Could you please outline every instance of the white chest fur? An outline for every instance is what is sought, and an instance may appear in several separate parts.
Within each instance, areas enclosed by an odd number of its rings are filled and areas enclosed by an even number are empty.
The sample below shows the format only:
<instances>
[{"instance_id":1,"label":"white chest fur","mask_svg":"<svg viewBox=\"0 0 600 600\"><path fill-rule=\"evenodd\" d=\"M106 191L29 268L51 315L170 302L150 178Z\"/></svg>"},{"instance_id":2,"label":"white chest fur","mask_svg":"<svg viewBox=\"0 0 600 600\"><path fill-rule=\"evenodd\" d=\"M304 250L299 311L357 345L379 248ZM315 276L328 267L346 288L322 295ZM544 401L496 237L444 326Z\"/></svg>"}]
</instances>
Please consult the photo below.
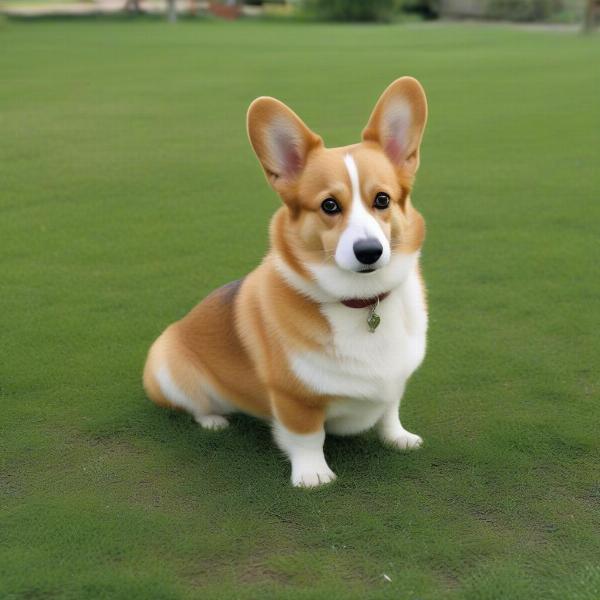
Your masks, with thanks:
<instances>
[{"instance_id":1,"label":"white chest fur","mask_svg":"<svg viewBox=\"0 0 600 600\"><path fill-rule=\"evenodd\" d=\"M370 333L367 323L369 308L359 309L348 308L340 303L325 303L322 309L332 328L332 342L324 351L300 353L290 356L291 366L297 377L310 389L316 392L338 397L339 401L332 403L328 412L328 418L338 419L348 413L355 415L358 420L363 422L363 429L370 428L388 403L397 401L406 381L423 360L425 353L427 318L422 288L416 270L412 270L403 283L391 292L389 296L379 304L377 311L381 318L381 323L374 333Z\"/></svg>"}]
</instances>

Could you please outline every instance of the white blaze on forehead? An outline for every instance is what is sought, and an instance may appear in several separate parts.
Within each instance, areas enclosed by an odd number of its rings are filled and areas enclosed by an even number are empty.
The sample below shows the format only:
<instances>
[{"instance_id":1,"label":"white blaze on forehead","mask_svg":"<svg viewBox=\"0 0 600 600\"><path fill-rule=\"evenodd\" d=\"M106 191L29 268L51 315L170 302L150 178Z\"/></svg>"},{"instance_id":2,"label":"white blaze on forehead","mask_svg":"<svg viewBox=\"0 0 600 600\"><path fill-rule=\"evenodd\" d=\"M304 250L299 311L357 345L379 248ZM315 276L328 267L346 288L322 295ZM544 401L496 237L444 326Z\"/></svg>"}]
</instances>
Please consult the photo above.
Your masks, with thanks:
<instances>
[{"instance_id":1,"label":"white blaze on forehead","mask_svg":"<svg viewBox=\"0 0 600 600\"><path fill-rule=\"evenodd\" d=\"M358 172L356 164L353 158L350 154L346 154L344 158L344 162L350 178L352 190L352 204L353 202L352 210L354 211L355 207L354 204L357 203L362 204L360 193L360 188Z\"/></svg>"},{"instance_id":2,"label":"white blaze on forehead","mask_svg":"<svg viewBox=\"0 0 600 600\"><path fill-rule=\"evenodd\" d=\"M365 267L356 259L353 246L356 241L369 238L377 238L383 246L383 252L381 258L372 266L377 268L387 264L390 258L390 245L378 222L366 208L361 197L359 174L354 158L349 154L345 154L344 161L350 179L352 192L352 200L349 217L346 228L341 236L336 249L335 260L341 268L356 271Z\"/></svg>"}]
</instances>

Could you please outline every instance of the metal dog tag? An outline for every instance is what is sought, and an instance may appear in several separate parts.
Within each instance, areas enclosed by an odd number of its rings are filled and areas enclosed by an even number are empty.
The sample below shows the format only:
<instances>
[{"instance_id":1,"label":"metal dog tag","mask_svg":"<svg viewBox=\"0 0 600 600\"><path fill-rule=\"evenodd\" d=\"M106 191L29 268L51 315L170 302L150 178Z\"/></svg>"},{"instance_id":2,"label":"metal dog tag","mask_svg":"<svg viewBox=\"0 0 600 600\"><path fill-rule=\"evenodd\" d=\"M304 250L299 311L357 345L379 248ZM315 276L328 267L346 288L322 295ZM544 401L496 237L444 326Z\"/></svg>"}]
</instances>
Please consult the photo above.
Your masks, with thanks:
<instances>
[{"instance_id":1,"label":"metal dog tag","mask_svg":"<svg viewBox=\"0 0 600 600\"><path fill-rule=\"evenodd\" d=\"M372 307L370 314L367 320L367 323L369 327L369 331L373 334L379 325L381 320L380 316L376 312L376 308L377 310L378 303Z\"/></svg>"}]
</instances>

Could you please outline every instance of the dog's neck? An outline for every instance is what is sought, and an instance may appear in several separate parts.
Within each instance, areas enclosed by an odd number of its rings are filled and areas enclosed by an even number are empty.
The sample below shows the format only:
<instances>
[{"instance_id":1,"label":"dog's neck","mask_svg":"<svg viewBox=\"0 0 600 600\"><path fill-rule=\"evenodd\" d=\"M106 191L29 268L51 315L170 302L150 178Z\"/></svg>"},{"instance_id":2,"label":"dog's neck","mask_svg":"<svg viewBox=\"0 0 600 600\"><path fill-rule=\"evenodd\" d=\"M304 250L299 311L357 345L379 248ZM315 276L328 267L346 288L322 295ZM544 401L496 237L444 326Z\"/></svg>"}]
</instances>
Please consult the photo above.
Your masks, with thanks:
<instances>
[{"instance_id":1,"label":"dog's neck","mask_svg":"<svg viewBox=\"0 0 600 600\"><path fill-rule=\"evenodd\" d=\"M344 306L357 309L371 307L376 305L383 300L389 296L390 292L385 292L374 297L368 298L362 298L342 299L341 302Z\"/></svg>"}]
</instances>

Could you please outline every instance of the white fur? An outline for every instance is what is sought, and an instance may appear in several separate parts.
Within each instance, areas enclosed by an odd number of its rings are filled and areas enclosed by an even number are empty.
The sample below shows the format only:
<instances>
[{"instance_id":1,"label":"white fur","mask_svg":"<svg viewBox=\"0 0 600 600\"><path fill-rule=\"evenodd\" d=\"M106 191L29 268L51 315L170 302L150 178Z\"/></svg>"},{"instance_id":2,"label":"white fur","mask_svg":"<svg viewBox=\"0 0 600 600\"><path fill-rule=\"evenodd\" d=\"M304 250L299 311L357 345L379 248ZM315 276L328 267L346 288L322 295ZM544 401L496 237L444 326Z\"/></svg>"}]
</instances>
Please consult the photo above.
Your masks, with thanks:
<instances>
[{"instance_id":1,"label":"white fur","mask_svg":"<svg viewBox=\"0 0 600 600\"><path fill-rule=\"evenodd\" d=\"M293 485L299 487L314 487L334 480L336 476L329 467L325 459L323 451L323 445L325 438L325 430L309 434L296 434L286 429L279 421L274 421L274 436L278 445L286 454L291 462L292 468L291 480Z\"/></svg>"},{"instance_id":2,"label":"white fur","mask_svg":"<svg viewBox=\"0 0 600 600\"><path fill-rule=\"evenodd\" d=\"M313 276L317 286L321 292L325 292L337 300L351 298L369 298L385 293L400 286L414 269L418 259L418 253L410 254L397 253L393 255L388 264L371 273L360 273L344 270L333 264L322 263L318 264L310 263L305 266Z\"/></svg>"},{"instance_id":3,"label":"white fur","mask_svg":"<svg viewBox=\"0 0 600 600\"><path fill-rule=\"evenodd\" d=\"M359 273L342 269L337 264L325 263L305 263L305 267L311 274L314 280L308 280L300 275L290 267L286 263L280 256L276 256L274 263L275 267L285 280L295 289L302 294L318 303L338 303L341 299L374 297L399 287L416 267L420 252L410 254L397 253L392 255L388 264L371 273Z\"/></svg>"},{"instance_id":4,"label":"white fur","mask_svg":"<svg viewBox=\"0 0 600 600\"><path fill-rule=\"evenodd\" d=\"M377 425L377 429L380 437L384 442L402 450L416 449L422 445L422 439L418 436L404 429L400 421L399 414L400 401L403 392L402 388L397 395L395 400L386 406L383 414Z\"/></svg>"},{"instance_id":5,"label":"white fur","mask_svg":"<svg viewBox=\"0 0 600 600\"><path fill-rule=\"evenodd\" d=\"M229 424L229 421L224 417L220 415L195 415L196 422L206 429L213 430L218 430L226 428Z\"/></svg>"},{"instance_id":6,"label":"white fur","mask_svg":"<svg viewBox=\"0 0 600 600\"><path fill-rule=\"evenodd\" d=\"M377 239L382 245L383 251L380 257L371 267L376 269L389 263L391 251L389 242L378 222L365 207L361 195L358 171L355 161L349 153L344 156L344 162L350 178L352 191L352 203L347 225L338 242L335 255L335 261L340 268L352 271L359 271L366 266L358 261L355 255L353 246L356 241L371 238Z\"/></svg>"},{"instance_id":7,"label":"white fur","mask_svg":"<svg viewBox=\"0 0 600 600\"><path fill-rule=\"evenodd\" d=\"M396 414L394 425L384 431L386 441L402 437L397 412L399 403L406 381L421 363L425 354L427 319L422 289L414 263L413 268L402 283L395 288L378 306L377 311L381 318L381 323L374 333L370 332L366 322L370 308L352 309L338 302L322 303L321 309L331 326L333 336L332 345L321 352L314 351L291 354L289 358L292 371L308 388L320 394L332 395L340 399L328 406L326 425L328 431L341 434L352 434L371 428L381 419L388 421ZM412 447L416 443L406 442L405 447Z\"/></svg>"},{"instance_id":8,"label":"white fur","mask_svg":"<svg viewBox=\"0 0 600 600\"><path fill-rule=\"evenodd\" d=\"M327 432L337 435L354 435L370 429L376 425L382 418L387 406L384 402L378 402L363 398L359 399L346 397L328 404L325 428Z\"/></svg>"}]
</instances>

